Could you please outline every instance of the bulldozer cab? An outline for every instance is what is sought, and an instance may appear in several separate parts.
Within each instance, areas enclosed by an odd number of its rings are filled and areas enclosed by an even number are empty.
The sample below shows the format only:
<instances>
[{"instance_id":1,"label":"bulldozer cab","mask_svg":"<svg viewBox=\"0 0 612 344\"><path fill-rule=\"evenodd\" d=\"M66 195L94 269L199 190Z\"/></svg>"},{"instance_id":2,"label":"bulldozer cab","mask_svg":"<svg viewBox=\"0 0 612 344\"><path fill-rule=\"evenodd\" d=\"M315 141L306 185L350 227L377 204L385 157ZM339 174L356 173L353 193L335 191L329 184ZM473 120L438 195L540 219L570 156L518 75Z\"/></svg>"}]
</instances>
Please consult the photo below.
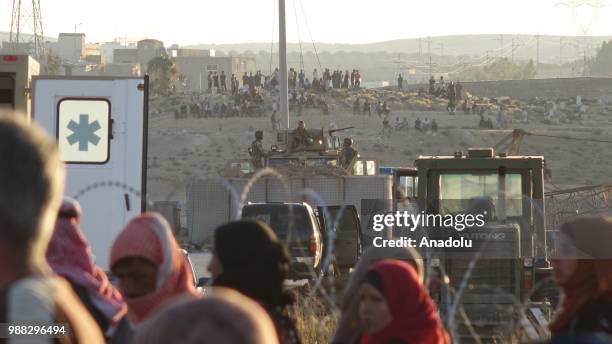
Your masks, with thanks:
<instances>
[{"instance_id":1,"label":"bulldozer cab","mask_svg":"<svg viewBox=\"0 0 612 344\"><path fill-rule=\"evenodd\" d=\"M438 302L441 312L447 317L453 316L458 325L458 337L469 336L463 321L451 313L453 302L443 296L460 289L466 277L469 287L461 296L461 306L481 338L491 338L499 335L507 340L513 333L506 333L507 321L514 318L516 312L514 300L523 300L529 296L537 283L539 267L546 265L546 251L544 197L544 158L540 156L507 156L503 153L496 155L492 148L469 149L467 155L458 152L451 156L420 156L415 162L417 168L418 184L416 198L419 210L430 214L451 215L456 218L462 214L483 214L485 226L468 228L458 234L451 228L452 238L472 238L472 248L461 257L445 250L430 261L433 279L448 281L429 288L431 295Z\"/></svg>"},{"instance_id":2,"label":"bulldozer cab","mask_svg":"<svg viewBox=\"0 0 612 344\"><path fill-rule=\"evenodd\" d=\"M457 152L452 156L421 156L416 161L418 180L417 200L420 209L433 214L454 214L486 213L487 222L496 223L516 223L520 228L520 257L546 259L544 197L544 158L540 156L507 156L503 153L496 156L492 147L484 149L469 149L467 156Z\"/></svg>"}]
</instances>

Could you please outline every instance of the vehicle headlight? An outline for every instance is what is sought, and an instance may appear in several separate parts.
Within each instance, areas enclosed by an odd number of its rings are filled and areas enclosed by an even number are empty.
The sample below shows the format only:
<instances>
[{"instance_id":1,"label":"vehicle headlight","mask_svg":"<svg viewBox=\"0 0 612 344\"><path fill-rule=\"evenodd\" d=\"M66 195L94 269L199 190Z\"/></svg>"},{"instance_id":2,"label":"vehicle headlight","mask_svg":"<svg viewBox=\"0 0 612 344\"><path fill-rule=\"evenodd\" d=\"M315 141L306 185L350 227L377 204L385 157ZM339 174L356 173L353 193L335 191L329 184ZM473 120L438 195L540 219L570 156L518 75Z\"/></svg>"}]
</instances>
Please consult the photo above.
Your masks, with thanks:
<instances>
[{"instance_id":1,"label":"vehicle headlight","mask_svg":"<svg viewBox=\"0 0 612 344\"><path fill-rule=\"evenodd\" d=\"M439 267L440 265L440 259L438 258L432 258L431 261L431 266L434 267Z\"/></svg>"}]
</instances>

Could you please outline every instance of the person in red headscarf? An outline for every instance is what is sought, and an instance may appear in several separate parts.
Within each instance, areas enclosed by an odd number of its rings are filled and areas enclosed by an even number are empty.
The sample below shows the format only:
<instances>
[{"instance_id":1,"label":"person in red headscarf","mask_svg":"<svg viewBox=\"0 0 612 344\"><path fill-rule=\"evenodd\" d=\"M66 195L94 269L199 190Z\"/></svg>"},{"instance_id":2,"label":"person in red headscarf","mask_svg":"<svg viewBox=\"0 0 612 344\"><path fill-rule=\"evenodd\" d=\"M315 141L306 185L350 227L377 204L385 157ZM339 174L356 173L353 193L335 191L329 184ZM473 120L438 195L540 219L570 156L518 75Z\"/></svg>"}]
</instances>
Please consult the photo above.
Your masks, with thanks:
<instances>
[{"instance_id":1,"label":"person in red headscarf","mask_svg":"<svg viewBox=\"0 0 612 344\"><path fill-rule=\"evenodd\" d=\"M128 316L135 326L148 317L162 304L179 296L190 295L199 296L193 283L193 275L185 260L166 220L158 214L152 213L146 213L136 217L130 221L114 241L111 251L110 266L113 273L119 280L119 288L128 306Z\"/></svg>"},{"instance_id":2,"label":"person in red headscarf","mask_svg":"<svg viewBox=\"0 0 612 344\"><path fill-rule=\"evenodd\" d=\"M359 314L364 330L360 340L360 344L394 344L407 343L430 344L443 344L450 343L449 337L440 320L434 304L420 280L417 272L413 266L405 261L387 259L374 264L367 272L360 287L359 294L360 299Z\"/></svg>"},{"instance_id":3,"label":"person in red headscarf","mask_svg":"<svg viewBox=\"0 0 612 344\"><path fill-rule=\"evenodd\" d=\"M359 318L359 290L366 274L372 265L379 261L387 259L393 259L405 261L412 265L419 275L419 281L423 280L424 271L422 258L415 248L381 248L372 246L365 250L359 259L353 270L345 288L344 289L340 306L342 313L339 319L335 334L332 343L337 344L354 343L358 342L363 329L362 325Z\"/></svg>"},{"instance_id":4,"label":"person in red headscarf","mask_svg":"<svg viewBox=\"0 0 612 344\"><path fill-rule=\"evenodd\" d=\"M109 338L113 337L119 324L127 313L127 307L120 293L112 286L103 270L94 264L90 247L79 227L81 211L80 205L73 199L65 198L61 206L51 239L46 254L47 262L55 273L65 278L70 284L75 293L96 321L102 332Z\"/></svg>"}]
</instances>

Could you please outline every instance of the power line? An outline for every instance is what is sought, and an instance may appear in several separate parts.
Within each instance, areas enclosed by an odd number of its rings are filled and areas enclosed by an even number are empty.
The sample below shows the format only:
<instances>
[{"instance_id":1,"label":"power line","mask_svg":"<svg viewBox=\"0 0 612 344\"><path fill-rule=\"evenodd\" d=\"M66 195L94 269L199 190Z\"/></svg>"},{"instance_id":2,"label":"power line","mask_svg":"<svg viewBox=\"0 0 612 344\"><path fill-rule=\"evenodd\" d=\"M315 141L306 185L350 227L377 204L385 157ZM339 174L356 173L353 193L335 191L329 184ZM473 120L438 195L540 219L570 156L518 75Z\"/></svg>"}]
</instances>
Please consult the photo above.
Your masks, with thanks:
<instances>
[{"instance_id":1,"label":"power line","mask_svg":"<svg viewBox=\"0 0 612 344\"><path fill-rule=\"evenodd\" d=\"M298 0L302 14L304 18L307 29L311 40L319 68L322 73L322 67L317 50L315 43L312 37L312 35L306 14L303 8L302 1Z\"/></svg>"},{"instance_id":2,"label":"power line","mask_svg":"<svg viewBox=\"0 0 612 344\"><path fill-rule=\"evenodd\" d=\"M515 44L515 38L513 37L511 41L512 41L511 59L511 60L514 64L514 57L516 48L520 47L518 43Z\"/></svg>"},{"instance_id":3,"label":"power line","mask_svg":"<svg viewBox=\"0 0 612 344\"><path fill-rule=\"evenodd\" d=\"M272 36L270 48L270 57L269 70L269 74L272 75L272 71L273 51L274 40L275 28L276 8L276 0L273 0L273 11L272 30Z\"/></svg>"},{"instance_id":4,"label":"power line","mask_svg":"<svg viewBox=\"0 0 612 344\"><path fill-rule=\"evenodd\" d=\"M305 69L304 64L303 53L301 37L299 27L299 22L297 14L297 11L296 0L293 0L294 13L296 22L296 25L298 38L300 53L300 66L302 70Z\"/></svg>"},{"instance_id":5,"label":"power line","mask_svg":"<svg viewBox=\"0 0 612 344\"><path fill-rule=\"evenodd\" d=\"M501 33L500 38L496 39L496 40L500 41L500 57L503 57L504 43L504 35L502 34Z\"/></svg>"}]
</instances>

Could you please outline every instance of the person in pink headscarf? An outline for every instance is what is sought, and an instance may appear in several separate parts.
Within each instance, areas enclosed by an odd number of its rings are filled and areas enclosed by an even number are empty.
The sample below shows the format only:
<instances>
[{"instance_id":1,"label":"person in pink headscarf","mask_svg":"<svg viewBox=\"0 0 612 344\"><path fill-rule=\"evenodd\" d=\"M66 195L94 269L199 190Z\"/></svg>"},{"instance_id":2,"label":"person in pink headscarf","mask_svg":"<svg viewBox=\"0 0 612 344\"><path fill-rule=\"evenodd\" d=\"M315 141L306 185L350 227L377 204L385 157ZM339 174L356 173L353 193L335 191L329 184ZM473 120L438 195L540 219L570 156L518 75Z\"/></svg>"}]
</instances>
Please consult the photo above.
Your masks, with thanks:
<instances>
[{"instance_id":1,"label":"person in pink headscarf","mask_svg":"<svg viewBox=\"0 0 612 344\"><path fill-rule=\"evenodd\" d=\"M46 254L47 262L55 273L65 278L70 284L75 293L96 321L102 332L108 338L112 337L127 312L127 307L120 293L112 286L103 270L94 264L90 247L79 227L79 223L81 212L80 205L76 201L65 197L61 206L51 239Z\"/></svg>"},{"instance_id":2,"label":"person in pink headscarf","mask_svg":"<svg viewBox=\"0 0 612 344\"><path fill-rule=\"evenodd\" d=\"M163 217L155 213L146 213L136 217L130 221L114 241L111 251L110 263L111 271L119 280L119 288L128 306L128 317L135 326L151 315L163 304L179 296L190 295L196 297L198 294L194 285L192 272L183 256L167 222Z\"/></svg>"}]
</instances>

